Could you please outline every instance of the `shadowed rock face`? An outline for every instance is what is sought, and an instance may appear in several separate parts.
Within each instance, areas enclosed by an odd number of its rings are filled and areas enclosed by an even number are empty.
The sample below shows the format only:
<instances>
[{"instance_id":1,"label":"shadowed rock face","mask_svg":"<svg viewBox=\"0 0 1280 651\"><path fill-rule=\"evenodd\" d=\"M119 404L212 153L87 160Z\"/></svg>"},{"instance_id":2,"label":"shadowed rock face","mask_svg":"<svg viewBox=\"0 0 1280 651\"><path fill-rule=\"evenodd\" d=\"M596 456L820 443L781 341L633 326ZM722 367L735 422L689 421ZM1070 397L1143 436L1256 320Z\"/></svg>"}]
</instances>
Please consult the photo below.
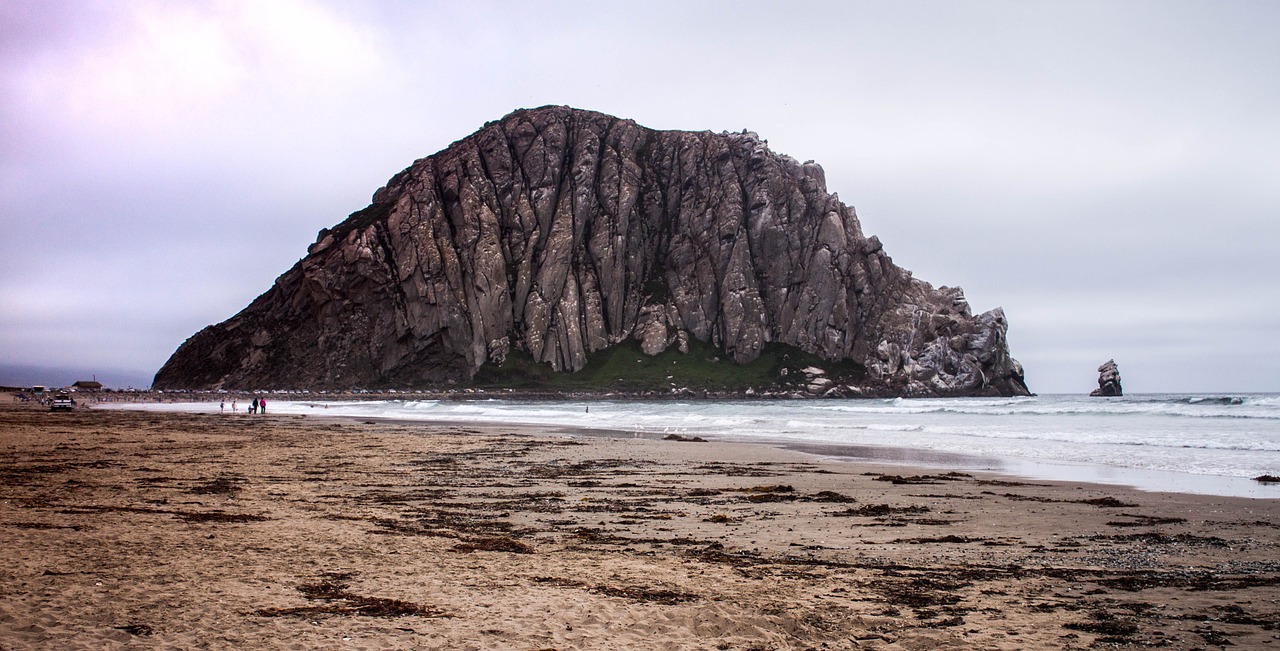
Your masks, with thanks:
<instances>
[{"instance_id":1,"label":"shadowed rock face","mask_svg":"<svg viewBox=\"0 0 1280 651\"><path fill-rule=\"evenodd\" d=\"M774 153L753 133L655 131L611 116L561 106L516 111L395 175L366 208L319 235L308 254L238 315L191 336L156 375L155 388L287 388L416 387L468 381L486 361L500 362L514 346L561 371L581 370L591 353L634 337L650 355L693 337L710 343L738 362L751 361L770 340L789 344L830 360L851 359L867 367L867 392L883 395L1026 395L1022 368L1007 352L1005 317L999 309L973 316L959 288L934 288L893 264L875 237L865 237L853 210L827 191L822 168Z\"/></svg>"},{"instance_id":2,"label":"shadowed rock face","mask_svg":"<svg viewBox=\"0 0 1280 651\"><path fill-rule=\"evenodd\" d=\"M1091 392L1089 396L1096 397L1118 397L1123 395L1120 374L1113 358L1098 367L1099 377L1098 381L1099 387Z\"/></svg>"}]
</instances>

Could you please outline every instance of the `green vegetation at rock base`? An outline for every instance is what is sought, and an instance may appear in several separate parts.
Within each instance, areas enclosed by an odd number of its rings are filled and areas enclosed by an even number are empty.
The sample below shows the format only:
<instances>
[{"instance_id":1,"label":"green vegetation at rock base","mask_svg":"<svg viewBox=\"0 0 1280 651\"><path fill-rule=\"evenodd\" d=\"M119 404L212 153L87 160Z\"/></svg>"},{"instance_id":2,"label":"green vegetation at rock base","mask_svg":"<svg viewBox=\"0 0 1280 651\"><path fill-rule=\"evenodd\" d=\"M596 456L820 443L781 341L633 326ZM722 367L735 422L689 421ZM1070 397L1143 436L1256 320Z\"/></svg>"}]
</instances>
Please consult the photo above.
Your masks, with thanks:
<instances>
[{"instance_id":1,"label":"green vegetation at rock base","mask_svg":"<svg viewBox=\"0 0 1280 651\"><path fill-rule=\"evenodd\" d=\"M828 361L786 344L768 343L757 360L744 364L737 364L715 347L690 337L687 354L680 353L674 345L656 356L648 356L642 352L638 341L629 339L612 347L591 353L586 366L578 372L555 372L549 364L535 362L527 352L513 349L501 365L488 363L481 367L469 386L488 389L503 388L556 391L578 391L669 392L674 389L686 388L694 391L784 390L803 387L807 381L802 369L812 366L823 369L827 378L838 384L859 384L865 376L865 367L850 360Z\"/></svg>"}]
</instances>

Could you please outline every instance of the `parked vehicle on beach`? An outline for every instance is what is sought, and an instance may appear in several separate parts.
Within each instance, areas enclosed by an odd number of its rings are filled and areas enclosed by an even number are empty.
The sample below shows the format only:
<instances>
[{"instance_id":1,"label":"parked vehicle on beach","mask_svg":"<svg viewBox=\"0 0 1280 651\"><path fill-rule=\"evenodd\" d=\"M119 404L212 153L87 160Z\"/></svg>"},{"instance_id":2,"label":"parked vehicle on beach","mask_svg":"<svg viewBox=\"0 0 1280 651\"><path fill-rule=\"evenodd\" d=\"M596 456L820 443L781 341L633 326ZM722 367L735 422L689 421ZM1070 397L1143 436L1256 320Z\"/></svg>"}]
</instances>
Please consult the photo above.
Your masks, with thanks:
<instances>
[{"instance_id":1,"label":"parked vehicle on beach","mask_svg":"<svg viewBox=\"0 0 1280 651\"><path fill-rule=\"evenodd\" d=\"M74 401L70 394L64 393L58 393L50 403L50 411L71 411L74 406Z\"/></svg>"}]
</instances>

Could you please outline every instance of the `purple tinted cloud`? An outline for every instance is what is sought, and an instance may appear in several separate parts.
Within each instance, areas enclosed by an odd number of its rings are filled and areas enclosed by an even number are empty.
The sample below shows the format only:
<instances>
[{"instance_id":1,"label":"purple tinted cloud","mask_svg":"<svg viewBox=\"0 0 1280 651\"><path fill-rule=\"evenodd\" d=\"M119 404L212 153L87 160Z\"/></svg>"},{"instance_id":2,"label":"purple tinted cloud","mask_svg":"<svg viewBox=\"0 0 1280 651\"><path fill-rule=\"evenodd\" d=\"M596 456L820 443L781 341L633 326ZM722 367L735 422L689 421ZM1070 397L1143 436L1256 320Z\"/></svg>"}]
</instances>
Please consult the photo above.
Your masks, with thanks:
<instances>
[{"instance_id":1,"label":"purple tinted cloud","mask_svg":"<svg viewBox=\"0 0 1280 651\"><path fill-rule=\"evenodd\" d=\"M775 150L824 165L830 189L857 208L867 232L878 235L898 262L935 284L962 285L976 309L1006 308L1013 347L1035 391L1087 391L1099 362L1116 357L1132 390L1280 390L1273 323L1279 323L1280 155L1280 46L1272 33L1280 12L1275 3L635 3L331 3L298 0L275 3L8 2L0 8L0 313L0 362L155 370L185 337L240 310L303 254L318 229L340 222L395 172L518 107L563 103L632 118L652 128L757 130Z\"/></svg>"}]
</instances>

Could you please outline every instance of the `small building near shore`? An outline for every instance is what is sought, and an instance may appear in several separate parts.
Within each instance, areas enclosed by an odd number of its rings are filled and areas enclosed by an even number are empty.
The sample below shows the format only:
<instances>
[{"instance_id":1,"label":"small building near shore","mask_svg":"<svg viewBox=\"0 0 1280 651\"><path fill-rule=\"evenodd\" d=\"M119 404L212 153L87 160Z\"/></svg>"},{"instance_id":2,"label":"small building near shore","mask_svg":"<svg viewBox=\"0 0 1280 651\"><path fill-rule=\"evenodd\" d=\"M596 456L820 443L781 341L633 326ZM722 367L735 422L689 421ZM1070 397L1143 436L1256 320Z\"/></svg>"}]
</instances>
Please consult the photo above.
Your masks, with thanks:
<instances>
[{"instance_id":1,"label":"small building near shore","mask_svg":"<svg viewBox=\"0 0 1280 651\"><path fill-rule=\"evenodd\" d=\"M85 391L90 391L94 392L102 390L102 384L93 379L92 381L77 381L72 386L72 390Z\"/></svg>"}]
</instances>

